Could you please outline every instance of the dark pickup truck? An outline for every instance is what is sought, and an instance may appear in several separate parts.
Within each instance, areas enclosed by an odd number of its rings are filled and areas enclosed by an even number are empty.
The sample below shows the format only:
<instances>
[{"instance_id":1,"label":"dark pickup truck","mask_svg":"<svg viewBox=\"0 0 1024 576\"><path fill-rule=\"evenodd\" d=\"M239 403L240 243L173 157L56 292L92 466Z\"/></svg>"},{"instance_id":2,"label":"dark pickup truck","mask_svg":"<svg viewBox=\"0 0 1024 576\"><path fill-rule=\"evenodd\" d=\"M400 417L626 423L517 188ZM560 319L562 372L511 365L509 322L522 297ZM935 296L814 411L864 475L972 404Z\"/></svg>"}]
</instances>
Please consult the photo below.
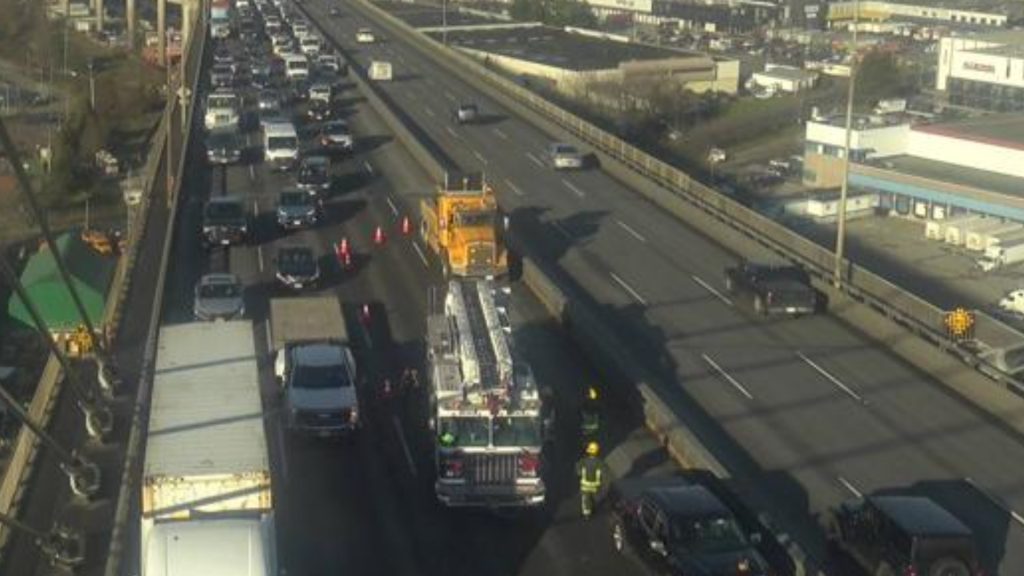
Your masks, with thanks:
<instances>
[{"instance_id":1,"label":"dark pickup truck","mask_svg":"<svg viewBox=\"0 0 1024 576\"><path fill-rule=\"evenodd\" d=\"M246 210L244 201L239 197L235 196L212 198L204 207L202 224L203 240L207 247L222 245L239 245L247 242L249 233L249 217Z\"/></svg>"},{"instance_id":2,"label":"dark pickup truck","mask_svg":"<svg viewBox=\"0 0 1024 576\"><path fill-rule=\"evenodd\" d=\"M822 300L810 282L810 278L804 270L798 266L763 264L745 262L737 266L725 270L725 288L731 294L743 293L751 296L754 309L759 315L782 314L800 315L816 313L821 306Z\"/></svg>"},{"instance_id":3,"label":"dark pickup truck","mask_svg":"<svg viewBox=\"0 0 1024 576\"><path fill-rule=\"evenodd\" d=\"M897 576L911 574L921 576L981 576L985 573L978 560L975 541L971 530L952 514L930 499L919 496L876 495L844 503L830 513L827 520L826 533L832 551L844 551L868 573L877 576Z\"/></svg>"}]
</instances>

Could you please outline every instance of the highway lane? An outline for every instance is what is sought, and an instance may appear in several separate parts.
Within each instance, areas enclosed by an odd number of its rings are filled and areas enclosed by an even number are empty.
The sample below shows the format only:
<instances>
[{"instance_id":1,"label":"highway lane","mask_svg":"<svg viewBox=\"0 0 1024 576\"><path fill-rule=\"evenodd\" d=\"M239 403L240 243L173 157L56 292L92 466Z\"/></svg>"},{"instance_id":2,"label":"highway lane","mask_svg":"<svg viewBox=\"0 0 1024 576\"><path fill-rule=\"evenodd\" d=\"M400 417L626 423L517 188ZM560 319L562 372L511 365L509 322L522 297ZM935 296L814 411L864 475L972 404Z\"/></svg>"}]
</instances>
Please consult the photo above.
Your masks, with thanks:
<instances>
[{"instance_id":1,"label":"highway lane","mask_svg":"<svg viewBox=\"0 0 1024 576\"><path fill-rule=\"evenodd\" d=\"M559 175L542 167L541 154L549 139L518 118L509 117L477 126L455 128L449 117L457 101L476 101L488 113L506 117L508 113L393 37L374 47L352 43L353 31L367 22L351 9L340 19L328 19L323 2L306 3L363 64L372 56L394 61L397 81L380 85L448 155L463 166L485 168L513 215L513 225L541 240L538 247L547 258L557 262L624 331L641 337L631 339L634 351L670 380L686 384L674 391L680 404L723 431L709 440L744 472L745 496L785 519L798 534L814 541L813 514L851 494L846 484L865 490L940 481L950 483L969 476L1018 510L1024 508L1021 471L1015 462L1024 452L1021 441L885 351L885 343L878 344L830 317L806 318L794 322L753 320L746 305L724 295L721 269L735 257L661 212L599 171ZM1019 526L990 504L970 522L997 541L991 559L1010 574L1024 569L1024 535ZM774 495L780 489L789 497L781 499ZM736 448L754 456L745 459Z\"/></svg>"},{"instance_id":2,"label":"highway lane","mask_svg":"<svg viewBox=\"0 0 1024 576\"><path fill-rule=\"evenodd\" d=\"M282 559L290 574L315 574L327 567L342 566L357 574L576 574L582 569L610 574L631 574L632 562L612 555L602 525L580 523L576 517L569 466L576 456L570 416L561 425L562 439L553 490L558 511L515 519L442 510L434 499L430 477L431 457L422 413L410 419L374 407L371 424L354 443L324 443L293 438L283 432L276 418L277 397L266 374L267 427L274 456ZM438 280L409 240L398 237L398 215L405 210L398 189L427 193L433 188L402 149L390 141L366 105L356 102L349 115L364 150L334 168L339 180L360 185L338 191L328 203L329 220L316 229L283 236L274 232L268 218L277 190L290 182L290 175L268 173L261 165L231 167L222 181L217 169L189 189L188 207L175 253L178 263L167 321L187 321L191 284L205 270L228 269L243 277L249 287L247 306L254 319L257 338L265 347L266 298L276 293L270 257L281 244L301 239L321 251L328 281L321 291L338 295L350 318L361 303L371 303L374 318L368 338L356 338L367 379L363 395L384 377L396 378L402 367L421 363L427 285ZM557 384L559 403L571 416L581 384L597 378L580 367L577 353L570 349L538 303L517 287L514 311L527 317L524 339L540 379ZM241 193L260 207L260 239L255 246L216 250L207 259L198 244L198 214L205 195L220 195L225 180L227 193ZM357 272L341 274L329 257L331 243L347 235L356 253ZM390 237L386 248L375 248L369 239L377 224L384 226ZM634 429L623 414L612 434L620 435ZM351 323L352 334L362 334L357 323ZM188 173L210 172L197 166ZM552 527L552 515L557 514L560 521Z\"/></svg>"}]
</instances>

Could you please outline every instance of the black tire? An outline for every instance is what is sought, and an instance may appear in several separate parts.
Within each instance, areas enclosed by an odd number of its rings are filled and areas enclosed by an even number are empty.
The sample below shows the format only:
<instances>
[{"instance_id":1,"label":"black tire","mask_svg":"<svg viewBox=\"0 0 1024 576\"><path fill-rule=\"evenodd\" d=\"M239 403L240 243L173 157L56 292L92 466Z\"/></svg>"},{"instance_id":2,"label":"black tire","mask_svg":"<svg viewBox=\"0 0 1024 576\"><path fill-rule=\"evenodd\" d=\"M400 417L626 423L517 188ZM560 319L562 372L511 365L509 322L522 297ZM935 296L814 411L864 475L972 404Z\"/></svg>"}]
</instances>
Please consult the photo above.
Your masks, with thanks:
<instances>
[{"instance_id":1,"label":"black tire","mask_svg":"<svg viewBox=\"0 0 1024 576\"><path fill-rule=\"evenodd\" d=\"M874 576L897 576L893 569L887 562L883 561L879 565L876 570Z\"/></svg>"},{"instance_id":2,"label":"black tire","mask_svg":"<svg viewBox=\"0 0 1024 576\"><path fill-rule=\"evenodd\" d=\"M970 576L971 573L967 565L959 559L951 557L944 557L932 563L932 564L926 576Z\"/></svg>"}]
</instances>

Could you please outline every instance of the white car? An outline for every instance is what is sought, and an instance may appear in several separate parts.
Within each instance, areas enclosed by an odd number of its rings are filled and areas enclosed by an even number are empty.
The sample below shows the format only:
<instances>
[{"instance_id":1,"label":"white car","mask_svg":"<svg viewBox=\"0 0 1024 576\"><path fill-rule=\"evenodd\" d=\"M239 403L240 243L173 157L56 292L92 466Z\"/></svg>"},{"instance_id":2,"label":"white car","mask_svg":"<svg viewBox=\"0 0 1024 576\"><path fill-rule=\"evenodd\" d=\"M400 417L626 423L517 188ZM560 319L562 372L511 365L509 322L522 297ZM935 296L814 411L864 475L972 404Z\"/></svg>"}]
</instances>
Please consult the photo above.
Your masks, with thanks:
<instances>
[{"instance_id":1,"label":"white car","mask_svg":"<svg viewBox=\"0 0 1024 576\"><path fill-rule=\"evenodd\" d=\"M207 96L204 117L204 125L207 130L212 130L220 128L238 128L240 119L239 106L239 98L234 92L226 90L216 90Z\"/></svg>"},{"instance_id":2,"label":"white car","mask_svg":"<svg viewBox=\"0 0 1024 576\"><path fill-rule=\"evenodd\" d=\"M299 42L299 47L303 54L312 57L316 57L321 52L321 42L319 37L309 34L310 35L303 36Z\"/></svg>"},{"instance_id":3,"label":"white car","mask_svg":"<svg viewBox=\"0 0 1024 576\"><path fill-rule=\"evenodd\" d=\"M554 143L550 145L548 154L552 167L557 170L577 170L583 168L583 154L576 148L570 144L562 143Z\"/></svg>"},{"instance_id":4,"label":"white car","mask_svg":"<svg viewBox=\"0 0 1024 576\"><path fill-rule=\"evenodd\" d=\"M371 44L375 42L376 38L374 32L368 28L360 28L356 33L356 42L362 44Z\"/></svg>"},{"instance_id":5,"label":"white car","mask_svg":"<svg viewBox=\"0 0 1024 576\"><path fill-rule=\"evenodd\" d=\"M328 104L332 102L333 92L332 88L329 84L321 83L316 83L309 88L308 97L309 101L322 101Z\"/></svg>"}]
</instances>

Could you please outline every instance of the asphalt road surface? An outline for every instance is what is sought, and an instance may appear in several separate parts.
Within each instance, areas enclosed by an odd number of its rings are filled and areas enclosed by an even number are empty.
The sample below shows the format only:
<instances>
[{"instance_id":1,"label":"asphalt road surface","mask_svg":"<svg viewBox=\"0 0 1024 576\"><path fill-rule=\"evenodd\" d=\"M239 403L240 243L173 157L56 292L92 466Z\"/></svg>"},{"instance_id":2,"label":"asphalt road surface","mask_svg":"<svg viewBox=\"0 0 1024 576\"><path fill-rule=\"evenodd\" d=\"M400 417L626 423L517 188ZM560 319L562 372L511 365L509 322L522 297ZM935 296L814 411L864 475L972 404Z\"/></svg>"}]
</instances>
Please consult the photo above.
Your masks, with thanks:
<instances>
[{"instance_id":1,"label":"asphalt road surface","mask_svg":"<svg viewBox=\"0 0 1024 576\"><path fill-rule=\"evenodd\" d=\"M382 29L382 41L370 45L354 43L355 29L373 24L348 3L340 17L329 17L325 0L310 0L302 4L364 66L372 59L388 60L394 65L395 81L378 84L440 151L464 169L485 170L517 230L528 236L539 256L559 264L582 295L601 309L635 354L669 383L670 399L681 413L707 431L705 440L735 474L734 487L752 504L771 513L779 523L819 556L823 548L815 517L825 509L855 494L890 489L930 494L960 516L979 536L988 570L1010 575L1024 573L1024 528L1008 512L1024 510L1023 440L887 351L886 343L874 341L827 315L790 320L761 320L750 313L750 304L726 296L721 273L736 257L653 206L599 170L559 173L547 167L543 155L550 139ZM478 104L486 118L479 125L458 127L451 121L453 108L464 101ZM985 494L999 498L1006 506L999 506Z\"/></svg>"},{"instance_id":2,"label":"asphalt road surface","mask_svg":"<svg viewBox=\"0 0 1024 576\"><path fill-rule=\"evenodd\" d=\"M578 455L576 409L582 386L598 381L534 298L520 285L513 285L513 315L519 339L540 381L553 388L559 413L555 450L547 474L550 502L546 509L511 516L443 509L433 495L431 449L423 412L414 405L389 405L373 402L375 388L386 377L396 380L404 367L421 367L427 288L440 282L435 262L413 240L400 235L400 216L407 214L404 193L431 191L432 184L347 83L335 102L357 135L357 153L333 163L335 184L326 206L326 219L314 229L283 233L272 222L277 192L290 183L293 175L269 172L259 161L222 169L205 167L198 157L190 167L166 294L165 323L191 322L192 286L204 272L230 270L246 282L246 306L259 344L266 350L268 298L284 294L274 278L273 257L279 247L301 242L316 249L325 279L318 292L338 295L349 321L365 381L360 392L371 407L368 426L351 441L327 442L291 436L278 421L279 397L269 371L269 356L262 366L269 446L272 454L281 561L289 576L334 573L381 575L637 574L633 561L613 553L605 523L579 520L571 467ZM252 245L204 251L198 234L203 200L226 193L243 195L257 216L257 239ZM653 443L624 409L609 404L608 444L631 447L625 458L645 457L635 473L659 472L672 467L659 451L646 450ZM344 272L336 266L330 246L347 236L355 253L355 270ZM371 305L372 321L365 327L354 319L363 303ZM379 224L389 236L386 246L374 246L370 237ZM309 135L311 125L300 122L300 131ZM138 565L137 548L128 564Z\"/></svg>"}]
</instances>

